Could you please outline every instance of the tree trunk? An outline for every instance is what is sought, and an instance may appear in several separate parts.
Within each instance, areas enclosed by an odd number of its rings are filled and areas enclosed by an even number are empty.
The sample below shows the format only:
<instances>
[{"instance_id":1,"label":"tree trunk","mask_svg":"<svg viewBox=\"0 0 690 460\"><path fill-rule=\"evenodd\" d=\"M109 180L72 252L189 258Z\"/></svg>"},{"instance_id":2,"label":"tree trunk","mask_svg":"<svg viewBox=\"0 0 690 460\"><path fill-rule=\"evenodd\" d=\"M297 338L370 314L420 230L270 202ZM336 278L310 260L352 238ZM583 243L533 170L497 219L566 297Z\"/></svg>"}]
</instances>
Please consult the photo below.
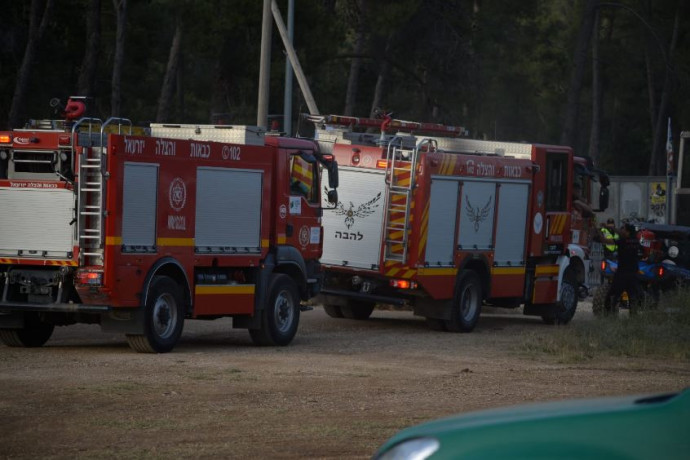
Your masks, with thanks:
<instances>
[{"instance_id":1,"label":"tree trunk","mask_svg":"<svg viewBox=\"0 0 690 460\"><path fill-rule=\"evenodd\" d=\"M30 11L30 21L28 38L22 62L17 75L17 79L8 117L8 127L13 128L18 127L23 116L24 104L32 68L34 64L35 55L46 27L51 17L54 0L47 0L44 5L43 0L32 0ZM43 6L43 12L41 16L40 12Z\"/></svg>"},{"instance_id":2,"label":"tree trunk","mask_svg":"<svg viewBox=\"0 0 690 460\"><path fill-rule=\"evenodd\" d=\"M654 77L654 74L651 60L651 56L655 54L656 48L654 38L652 34L647 34L647 45L645 51L645 60L647 76L647 81L649 104L650 126L653 138L655 135L657 111L656 103ZM651 18L652 5L650 0L648 0L646 5L647 9L647 16Z\"/></svg>"},{"instance_id":3,"label":"tree trunk","mask_svg":"<svg viewBox=\"0 0 690 460\"><path fill-rule=\"evenodd\" d=\"M579 112L579 98L584 76L585 67L587 59L587 51L594 23L594 14L598 4L598 0L587 0L578 35L570 80L565 111L565 116L560 144L573 146L575 142L575 134Z\"/></svg>"},{"instance_id":4,"label":"tree trunk","mask_svg":"<svg viewBox=\"0 0 690 460\"><path fill-rule=\"evenodd\" d=\"M178 21L170 50L168 62L161 90L156 118L156 122L164 122L169 121L170 113L175 90L175 81L179 60L182 35L182 29L179 21Z\"/></svg>"},{"instance_id":5,"label":"tree trunk","mask_svg":"<svg viewBox=\"0 0 690 460\"><path fill-rule=\"evenodd\" d=\"M599 11L595 11L595 17L592 38L592 114L589 149L589 155L595 165L598 164L599 154L600 121L602 98L602 93L600 73L599 49L600 15Z\"/></svg>"},{"instance_id":6,"label":"tree trunk","mask_svg":"<svg viewBox=\"0 0 690 460\"><path fill-rule=\"evenodd\" d=\"M667 111L669 99L671 91L671 76L672 72L671 65L672 57L675 51L678 35L679 26L683 0L679 0L677 5L673 30L665 65L665 77L657 114L656 125L653 135L653 148L648 171L649 175L666 175L665 163L666 164L665 158L662 152L665 152L665 142L667 131L665 128L667 116Z\"/></svg>"},{"instance_id":7,"label":"tree trunk","mask_svg":"<svg viewBox=\"0 0 690 460\"><path fill-rule=\"evenodd\" d=\"M369 116L374 119L378 110L381 106L383 100L384 90L385 85L387 81L390 70L390 66L387 60L384 60L381 65L375 88L375 90Z\"/></svg>"},{"instance_id":8,"label":"tree trunk","mask_svg":"<svg viewBox=\"0 0 690 460\"><path fill-rule=\"evenodd\" d=\"M111 115L118 118L121 114L121 87L122 69L124 61L125 44L127 17L127 0L113 0L113 4L116 12L116 38L111 87Z\"/></svg>"},{"instance_id":9,"label":"tree trunk","mask_svg":"<svg viewBox=\"0 0 690 460\"><path fill-rule=\"evenodd\" d=\"M91 0L88 8L86 28L86 48L78 79L77 91L77 95L86 96L92 96L94 86L97 67L101 35L101 24L100 20L101 8L101 0Z\"/></svg>"},{"instance_id":10,"label":"tree trunk","mask_svg":"<svg viewBox=\"0 0 690 460\"><path fill-rule=\"evenodd\" d=\"M366 30L366 16L367 0L361 0L358 2L359 8L359 12L358 25L356 35L354 51L354 57L351 62L345 102L344 115L349 116L353 116L355 107L358 90L358 83L362 61L361 56L364 49Z\"/></svg>"}]
</instances>

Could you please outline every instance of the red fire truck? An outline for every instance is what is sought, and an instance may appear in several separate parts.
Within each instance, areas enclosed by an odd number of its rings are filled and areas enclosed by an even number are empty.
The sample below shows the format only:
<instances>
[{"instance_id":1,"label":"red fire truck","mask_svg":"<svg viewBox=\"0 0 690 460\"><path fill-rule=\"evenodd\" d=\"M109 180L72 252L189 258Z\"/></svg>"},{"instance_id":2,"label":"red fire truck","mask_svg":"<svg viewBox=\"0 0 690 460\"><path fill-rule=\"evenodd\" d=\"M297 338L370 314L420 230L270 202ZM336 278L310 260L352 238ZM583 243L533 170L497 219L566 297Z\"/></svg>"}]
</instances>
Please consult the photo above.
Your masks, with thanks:
<instances>
[{"instance_id":1,"label":"red fire truck","mask_svg":"<svg viewBox=\"0 0 690 460\"><path fill-rule=\"evenodd\" d=\"M84 116L84 102L73 97L63 110L64 120L31 121L26 128L0 133L0 340L8 346L43 346L57 326L79 323L98 323L104 331L124 332L131 347L138 352L168 352L180 338L184 319L212 319L232 316L234 328L248 328L253 341L260 345L286 345L294 338L298 325L302 302L319 292L323 278L318 261L323 250L320 170L328 170L330 188L337 187L337 164L319 152L313 141L275 136L251 126L179 125L152 124L148 132L133 136L129 120L111 118L105 122ZM333 201L338 194L331 189L327 194Z\"/></svg>"},{"instance_id":2,"label":"red fire truck","mask_svg":"<svg viewBox=\"0 0 690 460\"><path fill-rule=\"evenodd\" d=\"M593 213L575 211L571 199L576 182L585 191L582 199L589 201L590 182L597 176L582 158L574 159L571 148L549 145L480 141L463 138L464 128L386 119L366 119L331 115L309 117L316 124L316 138L323 152L331 152L340 165L342 184L336 209L324 213L324 252L321 261L327 276L320 297L329 316L368 319L376 303L411 306L415 314L425 317L431 328L454 331L471 331L477 323L483 304L509 308L524 305L524 314L541 316L546 323L567 323L573 317L585 279L587 254ZM603 180L602 203L608 198Z\"/></svg>"}]
</instances>

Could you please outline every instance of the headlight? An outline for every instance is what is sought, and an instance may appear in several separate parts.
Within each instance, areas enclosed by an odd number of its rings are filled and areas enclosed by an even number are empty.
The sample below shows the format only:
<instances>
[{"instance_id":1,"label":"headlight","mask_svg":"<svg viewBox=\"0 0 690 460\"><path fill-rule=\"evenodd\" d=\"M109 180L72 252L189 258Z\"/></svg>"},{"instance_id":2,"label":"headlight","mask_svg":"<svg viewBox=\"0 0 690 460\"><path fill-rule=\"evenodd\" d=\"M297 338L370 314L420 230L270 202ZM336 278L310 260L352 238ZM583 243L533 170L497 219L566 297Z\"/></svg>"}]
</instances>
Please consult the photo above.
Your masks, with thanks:
<instances>
[{"instance_id":1,"label":"headlight","mask_svg":"<svg viewBox=\"0 0 690 460\"><path fill-rule=\"evenodd\" d=\"M404 441L394 446L375 458L378 460L422 460L426 459L438 450L440 446L439 441L433 438L416 438Z\"/></svg>"},{"instance_id":2,"label":"headlight","mask_svg":"<svg viewBox=\"0 0 690 460\"><path fill-rule=\"evenodd\" d=\"M677 246L670 246L668 250L668 255L672 258L676 258L679 254L679 250Z\"/></svg>"}]
</instances>

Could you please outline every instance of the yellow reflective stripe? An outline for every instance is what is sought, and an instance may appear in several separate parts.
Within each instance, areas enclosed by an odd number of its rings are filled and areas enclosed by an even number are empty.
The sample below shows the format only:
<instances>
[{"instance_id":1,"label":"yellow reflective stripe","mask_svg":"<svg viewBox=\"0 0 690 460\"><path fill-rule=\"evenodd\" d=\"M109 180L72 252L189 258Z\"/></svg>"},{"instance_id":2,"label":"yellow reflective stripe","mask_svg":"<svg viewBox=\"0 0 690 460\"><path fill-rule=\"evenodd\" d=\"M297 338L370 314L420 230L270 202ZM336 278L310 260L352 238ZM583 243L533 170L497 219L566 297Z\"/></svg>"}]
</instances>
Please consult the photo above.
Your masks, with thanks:
<instances>
[{"instance_id":1,"label":"yellow reflective stripe","mask_svg":"<svg viewBox=\"0 0 690 460\"><path fill-rule=\"evenodd\" d=\"M194 246L195 242L194 238L169 238L164 237L156 239L156 246L168 246L189 247ZM117 236L115 237L106 237L106 245L111 246L118 246L122 245L122 237Z\"/></svg>"},{"instance_id":2,"label":"yellow reflective stripe","mask_svg":"<svg viewBox=\"0 0 690 460\"><path fill-rule=\"evenodd\" d=\"M457 268L421 268L417 270L418 276L453 276L457 274Z\"/></svg>"},{"instance_id":3,"label":"yellow reflective stripe","mask_svg":"<svg viewBox=\"0 0 690 460\"><path fill-rule=\"evenodd\" d=\"M491 275L520 275L525 273L525 267L495 267L491 269Z\"/></svg>"},{"instance_id":4,"label":"yellow reflective stripe","mask_svg":"<svg viewBox=\"0 0 690 460\"><path fill-rule=\"evenodd\" d=\"M559 266L557 265L549 265L545 266L537 266L535 270L535 274L536 276L540 276L557 275L559 272Z\"/></svg>"},{"instance_id":5,"label":"yellow reflective stripe","mask_svg":"<svg viewBox=\"0 0 690 460\"><path fill-rule=\"evenodd\" d=\"M157 238L156 242L157 246L165 246L186 247L190 247L195 245L195 241L194 238Z\"/></svg>"},{"instance_id":6,"label":"yellow reflective stripe","mask_svg":"<svg viewBox=\"0 0 690 460\"><path fill-rule=\"evenodd\" d=\"M255 294L255 285L197 285L195 288L195 294L204 295L237 294L235 295L246 294Z\"/></svg>"}]
</instances>

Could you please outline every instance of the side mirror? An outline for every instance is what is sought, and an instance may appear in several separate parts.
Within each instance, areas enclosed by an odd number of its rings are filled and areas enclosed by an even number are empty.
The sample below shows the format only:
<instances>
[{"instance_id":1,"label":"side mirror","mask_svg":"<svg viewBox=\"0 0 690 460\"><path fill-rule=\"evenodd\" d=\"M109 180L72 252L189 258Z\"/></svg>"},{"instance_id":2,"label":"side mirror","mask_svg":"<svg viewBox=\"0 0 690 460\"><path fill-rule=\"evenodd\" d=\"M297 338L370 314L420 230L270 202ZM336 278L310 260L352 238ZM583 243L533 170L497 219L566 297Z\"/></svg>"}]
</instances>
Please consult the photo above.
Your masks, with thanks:
<instances>
[{"instance_id":1,"label":"side mirror","mask_svg":"<svg viewBox=\"0 0 690 460\"><path fill-rule=\"evenodd\" d=\"M333 189L338 188L339 184L338 163L334 160L328 165L329 187ZM337 198L336 201L337 203Z\"/></svg>"},{"instance_id":2,"label":"side mirror","mask_svg":"<svg viewBox=\"0 0 690 460\"><path fill-rule=\"evenodd\" d=\"M608 208L609 204L609 191L607 187L603 186L602 186L600 190L599 197L599 207L598 211L600 212L604 211Z\"/></svg>"},{"instance_id":3,"label":"side mirror","mask_svg":"<svg viewBox=\"0 0 690 460\"><path fill-rule=\"evenodd\" d=\"M334 190L329 190L327 193L327 200L329 204L337 205L338 201L338 195L337 190L333 189Z\"/></svg>"}]
</instances>

